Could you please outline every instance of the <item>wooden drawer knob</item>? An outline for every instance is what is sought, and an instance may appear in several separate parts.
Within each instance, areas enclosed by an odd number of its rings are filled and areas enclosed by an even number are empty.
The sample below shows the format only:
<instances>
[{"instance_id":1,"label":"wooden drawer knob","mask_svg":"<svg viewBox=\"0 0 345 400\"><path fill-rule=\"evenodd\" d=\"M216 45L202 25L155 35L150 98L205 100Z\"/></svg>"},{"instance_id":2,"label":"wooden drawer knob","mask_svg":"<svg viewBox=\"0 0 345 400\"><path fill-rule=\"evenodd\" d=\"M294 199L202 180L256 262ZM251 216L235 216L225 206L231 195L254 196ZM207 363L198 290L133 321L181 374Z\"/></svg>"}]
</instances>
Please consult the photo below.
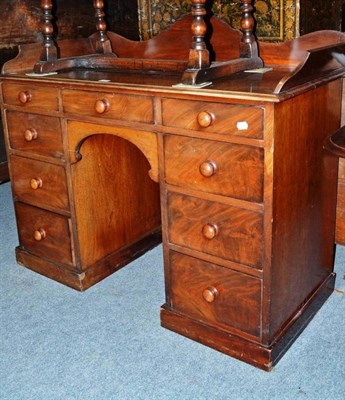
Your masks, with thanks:
<instances>
[{"instance_id":1,"label":"wooden drawer knob","mask_svg":"<svg viewBox=\"0 0 345 400\"><path fill-rule=\"evenodd\" d=\"M206 301L209 303L210 303L214 302L219 295L219 294L218 290L214 287L209 287L205 289L202 294L205 301Z\"/></svg>"},{"instance_id":2,"label":"wooden drawer knob","mask_svg":"<svg viewBox=\"0 0 345 400\"><path fill-rule=\"evenodd\" d=\"M43 183L42 179L40 178L34 178L30 180L30 185L33 190L36 190L42 187Z\"/></svg>"},{"instance_id":3,"label":"wooden drawer knob","mask_svg":"<svg viewBox=\"0 0 345 400\"><path fill-rule=\"evenodd\" d=\"M212 125L215 119L215 115L207 111L203 111L199 113L197 117L198 124L202 127L206 128Z\"/></svg>"},{"instance_id":4,"label":"wooden drawer knob","mask_svg":"<svg viewBox=\"0 0 345 400\"><path fill-rule=\"evenodd\" d=\"M205 177L210 177L214 175L218 170L218 166L217 165L214 161L209 161L209 160L204 162L199 166L199 170L202 176L203 175Z\"/></svg>"},{"instance_id":5,"label":"wooden drawer knob","mask_svg":"<svg viewBox=\"0 0 345 400\"><path fill-rule=\"evenodd\" d=\"M20 103L25 104L31 101L32 99L32 94L28 91L20 91L18 95L18 99Z\"/></svg>"},{"instance_id":6,"label":"wooden drawer knob","mask_svg":"<svg viewBox=\"0 0 345 400\"><path fill-rule=\"evenodd\" d=\"M37 131L34 129L26 129L24 133L24 137L27 142L30 142L36 139L37 139L38 135Z\"/></svg>"},{"instance_id":7,"label":"wooden drawer knob","mask_svg":"<svg viewBox=\"0 0 345 400\"><path fill-rule=\"evenodd\" d=\"M218 234L219 230L217 225L215 224L207 224L203 226L202 231L203 234L205 238L210 240L215 238Z\"/></svg>"},{"instance_id":8,"label":"wooden drawer knob","mask_svg":"<svg viewBox=\"0 0 345 400\"><path fill-rule=\"evenodd\" d=\"M44 229L42 228L40 228L34 231L34 238L36 241L40 241L44 239L46 237L46 233Z\"/></svg>"},{"instance_id":9,"label":"wooden drawer knob","mask_svg":"<svg viewBox=\"0 0 345 400\"><path fill-rule=\"evenodd\" d=\"M110 103L108 99L100 99L96 101L95 106L95 110L98 114L102 114L108 111L110 106Z\"/></svg>"}]
</instances>

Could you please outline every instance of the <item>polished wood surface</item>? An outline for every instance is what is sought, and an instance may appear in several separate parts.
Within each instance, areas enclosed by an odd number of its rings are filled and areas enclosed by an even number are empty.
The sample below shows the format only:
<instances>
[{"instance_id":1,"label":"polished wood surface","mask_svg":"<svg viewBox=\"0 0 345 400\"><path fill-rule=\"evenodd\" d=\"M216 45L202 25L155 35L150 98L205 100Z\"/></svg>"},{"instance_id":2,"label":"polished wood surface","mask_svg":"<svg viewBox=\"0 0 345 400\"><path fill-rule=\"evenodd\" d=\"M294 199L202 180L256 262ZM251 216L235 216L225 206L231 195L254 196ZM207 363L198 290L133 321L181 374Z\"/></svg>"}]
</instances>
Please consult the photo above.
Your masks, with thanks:
<instances>
[{"instance_id":1,"label":"polished wood surface","mask_svg":"<svg viewBox=\"0 0 345 400\"><path fill-rule=\"evenodd\" d=\"M263 195L263 174L264 168L263 159L264 155L262 149L235 144L219 143L215 141L191 138L187 138L183 136L166 136L165 141L165 160L166 182L173 185L182 186L187 186L194 189L233 197L234 198L261 202Z\"/></svg>"},{"instance_id":2,"label":"polished wood surface","mask_svg":"<svg viewBox=\"0 0 345 400\"><path fill-rule=\"evenodd\" d=\"M233 68L226 57L240 58L244 42L254 51L256 42L251 42L250 2L240 1L245 11L243 33L233 30L213 17L206 21L215 29L212 38L203 35L203 1L194 1L194 16L179 21L171 30L145 43L133 43L104 30L102 19L102 2L94 2L99 19L99 32L88 39L55 43L62 57L73 65L76 59L94 52L101 37L111 42L115 69L94 69L99 57L92 57L93 69L67 70L51 75L27 75L39 58L40 46L24 46L18 58L5 65L1 81L2 103L19 235L19 245L16 250L18 263L78 290L85 290L157 244L162 224L166 296L161 312L162 326L266 370L270 370L330 294L334 284L333 270L338 178L338 158L325 148L330 136L340 127L343 67L331 53L344 51L345 34L329 32L314 34L288 44L261 46L260 55L268 70L249 72L242 69L227 76L222 73ZM196 52L214 43L211 59L224 61L221 74L207 72L215 81L205 87L179 85L188 62L190 40L193 35L201 46L193 45ZM187 31L192 20L197 20L194 32Z\"/></svg>"},{"instance_id":3,"label":"polished wood surface","mask_svg":"<svg viewBox=\"0 0 345 400\"><path fill-rule=\"evenodd\" d=\"M168 236L171 243L193 249L219 257L257 268L262 268L263 254L262 241L263 243L263 219L261 214L248 210L232 207L228 205L195 198L170 192L167 196L167 205L169 209L168 228Z\"/></svg>"}]
</instances>

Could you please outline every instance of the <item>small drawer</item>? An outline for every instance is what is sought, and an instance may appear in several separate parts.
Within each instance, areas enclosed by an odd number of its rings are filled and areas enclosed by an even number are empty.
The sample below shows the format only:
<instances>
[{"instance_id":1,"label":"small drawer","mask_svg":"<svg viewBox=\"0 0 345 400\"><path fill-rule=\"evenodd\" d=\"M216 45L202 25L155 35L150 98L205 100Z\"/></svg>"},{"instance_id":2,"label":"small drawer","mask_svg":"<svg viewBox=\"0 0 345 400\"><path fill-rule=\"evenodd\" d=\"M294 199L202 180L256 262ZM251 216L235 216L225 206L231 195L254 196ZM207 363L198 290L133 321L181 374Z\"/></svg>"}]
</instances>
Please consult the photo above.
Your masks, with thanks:
<instances>
[{"instance_id":1,"label":"small drawer","mask_svg":"<svg viewBox=\"0 0 345 400\"><path fill-rule=\"evenodd\" d=\"M58 118L11 111L6 112L9 135L9 140L11 148L17 150L26 151L32 153L57 158L63 158L64 154L60 121Z\"/></svg>"},{"instance_id":2,"label":"small drawer","mask_svg":"<svg viewBox=\"0 0 345 400\"><path fill-rule=\"evenodd\" d=\"M97 93L84 91L69 90L65 90L62 95L63 97L63 107L65 112L80 115L95 116L112 119L136 122L153 123L153 107L152 98L147 96L131 95L125 95L109 93Z\"/></svg>"},{"instance_id":3,"label":"small drawer","mask_svg":"<svg viewBox=\"0 0 345 400\"><path fill-rule=\"evenodd\" d=\"M219 203L170 192L167 197L168 215L168 224L169 242L216 256L253 267L258 268L262 268L263 238L263 219L261 214L251 211L242 209Z\"/></svg>"},{"instance_id":4,"label":"small drawer","mask_svg":"<svg viewBox=\"0 0 345 400\"><path fill-rule=\"evenodd\" d=\"M175 252L170 252L170 274L171 290L170 297L172 306L175 310L202 322L224 328L231 327L247 333L254 336L259 337L261 332L261 280L235 271Z\"/></svg>"},{"instance_id":5,"label":"small drawer","mask_svg":"<svg viewBox=\"0 0 345 400\"><path fill-rule=\"evenodd\" d=\"M182 186L198 190L256 202L262 202L263 196L264 156L263 149L241 145L216 142L211 140L198 139L179 136L165 136L164 142L165 146L165 160L166 182L173 185Z\"/></svg>"},{"instance_id":6,"label":"small drawer","mask_svg":"<svg viewBox=\"0 0 345 400\"><path fill-rule=\"evenodd\" d=\"M20 245L28 251L37 256L61 263L73 265L72 254L71 237L68 218L37 208L20 203L16 203L15 207L16 211L19 237Z\"/></svg>"},{"instance_id":7,"label":"small drawer","mask_svg":"<svg viewBox=\"0 0 345 400\"><path fill-rule=\"evenodd\" d=\"M66 175L64 167L52 164L29 159L17 156L11 156L10 161L12 177L13 193L20 201L26 202L43 207L54 208L65 210L69 210L69 206L67 186Z\"/></svg>"},{"instance_id":8,"label":"small drawer","mask_svg":"<svg viewBox=\"0 0 345 400\"><path fill-rule=\"evenodd\" d=\"M174 127L220 134L247 137L260 139L263 137L264 123L264 109L259 107L225 104L221 104L198 101L180 100L166 98L162 100L163 125Z\"/></svg>"},{"instance_id":9,"label":"small drawer","mask_svg":"<svg viewBox=\"0 0 345 400\"><path fill-rule=\"evenodd\" d=\"M36 86L32 84L23 84L3 83L3 91L4 103L9 105L20 106L26 109L31 109L51 111L59 111L58 93L57 88Z\"/></svg>"}]
</instances>

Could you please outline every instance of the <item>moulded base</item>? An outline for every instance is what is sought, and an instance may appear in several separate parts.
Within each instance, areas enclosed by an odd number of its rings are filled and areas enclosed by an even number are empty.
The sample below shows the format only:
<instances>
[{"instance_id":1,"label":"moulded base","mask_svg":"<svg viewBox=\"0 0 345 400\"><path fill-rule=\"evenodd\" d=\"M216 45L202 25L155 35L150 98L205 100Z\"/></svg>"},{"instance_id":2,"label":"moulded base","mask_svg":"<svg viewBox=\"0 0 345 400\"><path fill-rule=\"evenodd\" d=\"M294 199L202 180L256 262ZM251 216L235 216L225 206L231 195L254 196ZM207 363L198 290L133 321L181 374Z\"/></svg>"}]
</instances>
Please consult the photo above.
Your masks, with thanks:
<instances>
[{"instance_id":1,"label":"moulded base","mask_svg":"<svg viewBox=\"0 0 345 400\"><path fill-rule=\"evenodd\" d=\"M276 339L268 346L259 343L253 342L225 330L214 327L193 319L181 314L170 308L166 304L161 307L161 325L166 328L221 352L228 355L236 358L269 372L273 367L289 348L330 295L334 288L335 278L335 274L331 273L327 278L311 295L301 308L289 319L284 328Z\"/></svg>"},{"instance_id":2,"label":"moulded base","mask_svg":"<svg viewBox=\"0 0 345 400\"><path fill-rule=\"evenodd\" d=\"M79 291L83 291L87 289L113 273L139 257L149 250L158 245L162 241L160 229L146 236L140 240L109 255L96 263L84 271L71 270L71 267L67 267L36 256L19 247L16 248L16 259L19 264L49 278Z\"/></svg>"}]
</instances>

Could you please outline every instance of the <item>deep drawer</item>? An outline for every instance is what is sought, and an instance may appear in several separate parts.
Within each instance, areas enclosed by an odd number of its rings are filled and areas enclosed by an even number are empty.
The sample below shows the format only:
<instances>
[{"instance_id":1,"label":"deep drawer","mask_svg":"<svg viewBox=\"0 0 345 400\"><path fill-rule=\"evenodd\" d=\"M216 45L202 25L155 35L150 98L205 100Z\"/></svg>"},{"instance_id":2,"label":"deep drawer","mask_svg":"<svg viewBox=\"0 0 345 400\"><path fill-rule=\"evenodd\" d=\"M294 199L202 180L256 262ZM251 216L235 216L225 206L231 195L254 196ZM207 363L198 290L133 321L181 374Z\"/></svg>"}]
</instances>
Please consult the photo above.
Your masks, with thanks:
<instances>
[{"instance_id":1,"label":"deep drawer","mask_svg":"<svg viewBox=\"0 0 345 400\"><path fill-rule=\"evenodd\" d=\"M232 327L257 337L261 334L261 280L256 278L190 257L171 251L170 258L171 306L177 311L203 322L221 327Z\"/></svg>"},{"instance_id":2,"label":"deep drawer","mask_svg":"<svg viewBox=\"0 0 345 400\"><path fill-rule=\"evenodd\" d=\"M165 136L165 168L166 174L165 178L167 183L179 186L184 186L189 188L251 201L261 202L263 198L264 154L263 149L241 145L216 142L216 141L191 138L180 136Z\"/></svg>"},{"instance_id":3,"label":"deep drawer","mask_svg":"<svg viewBox=\"0 0 345 400\"><path fill-rule=\"evenodd\" d=\"M255 212L234 207L228 205L170 192L167 197L168 213L168 223L169 241L174 244L186 247L236 262L257 268L262 268L263 236L263 219L261 214Z\"/></svg>"},{"instance_id":4,"label":"deep drawer","mask_svg":"<svg viewBox=\"0 0 345 400\"><path fill-rule=\"evenodd\" d=\"M31 109L51 111L59 111L58 92L57 88L36 86L32 84L20 84L8 83L4 82L3 85L3 91L4 103L10 105L20 106L26 109Z\"/></svg>"},{"instance_id":5,"label":"deep drawer","mask_svg":"<svg viewBox=\"0 0 345 400\"><path fill-rule=\"evenodd\" d=\"M64 90L62 95L63 99L63 107L65 112L74 114L91 116L136 122L153 123L153 111L152 98L148 96L131 95L127 95L108 93L97 93L84 91L68 90Z\"/></svg>"},{"instance_id":6,"label":"deep drawer","mask_svg":"<svg viewBox=\"0 0 345 400\"><path fill-rule=\"evenodd\" d=\"M29 206L21 203L16 203L15 207L16 211L19 237L20 245L33 254L47 259L61 263L72 265L72 253L71 238L68 218L34 207Z\"/></svg>"},{"instance_id":7,"label":"deep drawer","mask_svg":"<svg viewBox=\"0 0 345 400\"><path fill-rule=\"evenodd\" d=\"M59 158L63 158L64 154L60 121L58 118L11 111L6 112L9 134L9 138L11 149L19 150L41 155Z\"/></svg>"},{"instance_id":8,"label":"deep drawer","mask_svg":"<svg viewBox=\"0 0 345 400\"><path fill-rule=\"evenodd\" d=\"M14 196L21 201L26 202L43 207L54 208L64 210L68 210L69 206L67 186L66 175L64 167L52 164L29 159L17 156L11 156L10 160L11 162L12 181Z\"/></svg>"},{"instance_id":9,"label":"deep drawer","mask_svg":"<svg viewBox=\"0 0 345 400\"><path fill-rule=\"evenodd\" d=\"M264 127L264 109L257 107L251 107L239 105L221 104L198 101L180 100L166 98L162 100L163 120L163 125L174 127L220 134L230 135L254 138L262 138Z\"/></svg>"}]
</instances>

